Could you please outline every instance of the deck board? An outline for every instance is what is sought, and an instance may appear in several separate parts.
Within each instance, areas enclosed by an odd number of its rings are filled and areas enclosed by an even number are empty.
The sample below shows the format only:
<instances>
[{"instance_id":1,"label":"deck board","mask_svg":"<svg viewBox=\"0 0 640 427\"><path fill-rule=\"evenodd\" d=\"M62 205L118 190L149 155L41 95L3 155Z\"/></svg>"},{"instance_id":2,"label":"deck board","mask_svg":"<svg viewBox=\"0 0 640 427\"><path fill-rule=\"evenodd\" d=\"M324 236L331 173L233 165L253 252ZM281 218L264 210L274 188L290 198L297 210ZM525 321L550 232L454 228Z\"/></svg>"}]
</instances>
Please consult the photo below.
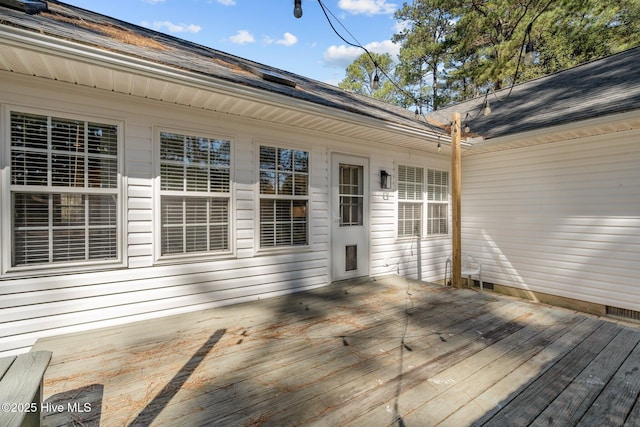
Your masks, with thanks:
<instances>
[{"instance_id":1,"label":"deck board","mask_svg":"<svg viewBox=\"0 0 640 427\"><path fill-rule=\"evenodd\" d=\"M534 421L531 425L536 427L549 426L564 426L577 424L585 413L592 405L595 398L599 395L606 384L604 380L611 378L619 368L637 344L640 339L636 331L623 329L614 338L575 379ZM622 412L629 412L629 408L622 408ZM617 402L617 405L622 405L622 402Z\"/></svg>"},{"instance_id":2,"label":"deck board","mask_svg":"<svg viewBox=\"0 0 640 427\"><path fill-rule=\"evenodd\" d=\"M627 419L630 425L640 426L640 376L635 374L640 371L640 344L637 344L637 337L633 337L636 344L633 350L605 386L578 424L582 426L597 425L623 425ZM634 404L636 413L633 412Z\"/></svg>"},{"instance_id":3,"label":"deck board","mask_svg":"<svg viewBox=\"0 0 640 427\"><path fill-rule=\"evenodd\" d=\"M95 426L210 426L384 426L399 425L414 426L515 425L561 419L564 424L611 425L634 424L640 380L640 327L600 319L569 310L463 289L454 289L393 277L376 280L343 282L310 291L271 299L39 340L33 350L51 350L54 355L45 377L44 396L50 404L91 403L90 413L45 413L44 426L74 425Z\"/></svg>"}]
</instances>

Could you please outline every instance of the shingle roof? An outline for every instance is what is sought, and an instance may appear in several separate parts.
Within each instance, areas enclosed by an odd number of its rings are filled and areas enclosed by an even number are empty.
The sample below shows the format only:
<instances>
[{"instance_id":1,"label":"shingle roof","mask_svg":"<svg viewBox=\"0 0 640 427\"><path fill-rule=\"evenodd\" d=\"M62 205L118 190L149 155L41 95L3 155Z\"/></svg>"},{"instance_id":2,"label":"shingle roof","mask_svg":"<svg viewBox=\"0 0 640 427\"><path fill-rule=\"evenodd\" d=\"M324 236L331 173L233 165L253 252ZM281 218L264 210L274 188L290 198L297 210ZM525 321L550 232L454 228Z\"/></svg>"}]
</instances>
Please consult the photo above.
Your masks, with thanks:
<instances>
[{"instance_id":1,"label":"shingle roof","mask_svg":"<svg viewBox=\"0 0 640 427\"><path fill-rule=\"evenodd\" d=\"M459 112L463 121L467 119L471 134L488 139L609 115L640 109L640 46L632 49L515 86L508 98L509 88L489 94L488 98L492 112L488 117L483 115L484 96L439 110L428 115L431 119L447 124L453 112Z\"/></svg>"},{"instance_id":2,"label":"shingle roof","mask_svg":"<svg viewBox=\"0 0 640 427\"><path fill-rule=\"evenodd\" d=\"M33 15L17 10L0 6L0 24L8 25L123 54L137 58L223 80L235 85L243 85L291 97L333 109L338 109L408 127L441 133L441 128L416 121L413 113L405 109L366 97L344 91L339 88L309 78L245 59L210 48L56 1L48 1L48 11Z\"/></svg>"}]
</instances>

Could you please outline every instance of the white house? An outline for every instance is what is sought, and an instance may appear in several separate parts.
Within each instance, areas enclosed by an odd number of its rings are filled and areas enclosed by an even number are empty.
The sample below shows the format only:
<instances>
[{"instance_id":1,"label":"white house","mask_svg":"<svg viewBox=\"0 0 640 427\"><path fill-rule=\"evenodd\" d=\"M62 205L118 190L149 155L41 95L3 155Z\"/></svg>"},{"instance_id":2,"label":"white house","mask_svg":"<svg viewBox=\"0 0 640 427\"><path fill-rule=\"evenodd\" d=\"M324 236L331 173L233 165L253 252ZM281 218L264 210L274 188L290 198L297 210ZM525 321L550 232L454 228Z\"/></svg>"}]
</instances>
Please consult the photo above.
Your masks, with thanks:
<instances>
[{"instance_id":1,"label":"white house","mask_svg":"<svg viewBox=\"0 0 640 427\"><path fill-rule=\"evenodd\" d=\"M463 151L462 170L462 249L475 254L483 263L483 279L494 284L497 290L573 307L598 314L612 314L640 320L640 66L640 47L614 55L433 113L431 119L445 121L454 110L462 115L463 127L468 126L467 148ZM491 110L490 115L485 115L486 100Z\"/></svg>"},{"instance_id":2,"label":"white house","mask_svg":"<svg viewBox=\"0 0 640 427\"><path fill-rule=\"evenodd\" d=\"M400 272L428 280L441 280L444 263L450 250L448 181L449 157L436 149L443 129L416 120L412 113L299 76L54 1L44 2L0 0L0 199L1 203L0 252L0 353L24 352L40 337L219 306L323 286L335 280Z\"/></svg>"},{"instance_id":3,"label":"white house","mask_svg":"<svg viewBox=\"0 0 640 427\"><path fill-rule=\"evenodd\" d=\"M548 295L636 312L640 310L640 168L638 70L612 68L621 72L615 98L596 106L598 100L613 93L607 87L610 59L568 71L586 70L591 85L572 91L575 74L543 102L545 78L517 87L501 104L490 97L493 114L481 116L482 98L434 114L429 124L407 111L315 81L55 1L0 0L0 355L26 351L40 337L215 307L318 287L341 279L397 273L431 281L443 280L445 261L451 251L450 154L446 129L453 110L463 114L471 129L463 148L462 247L482 259L484 279L503 291L524 289L537 297ZM584 114L572 116L568 110L543 110L545 105L570 106ZM527 91L535 94L526 103L533 114L518 112ZM614 58L637 57L637 50ZM552 119L573 116L565 123Z\"/></svg>"}]
</instances>

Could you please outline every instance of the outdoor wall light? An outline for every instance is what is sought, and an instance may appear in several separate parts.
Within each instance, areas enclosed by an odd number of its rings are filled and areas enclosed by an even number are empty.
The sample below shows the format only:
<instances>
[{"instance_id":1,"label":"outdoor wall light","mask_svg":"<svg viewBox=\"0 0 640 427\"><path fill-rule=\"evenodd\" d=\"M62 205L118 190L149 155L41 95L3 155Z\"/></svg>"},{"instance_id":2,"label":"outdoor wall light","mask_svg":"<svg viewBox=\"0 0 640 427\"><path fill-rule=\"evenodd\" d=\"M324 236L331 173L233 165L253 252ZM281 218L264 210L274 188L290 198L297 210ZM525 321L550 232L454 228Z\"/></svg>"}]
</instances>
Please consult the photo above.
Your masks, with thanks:
<instances>
[{"instance_id":1,"label":"outdoor wall light","mask_svg":"<svg viewBox=\"0 0 640 427\"><path fill-rule=\"evenodd\" d=\"M295 18L301 18L303 14L301 5L302 1L303 0L294 0L294 9L293 13Z\"/></svg>"},{"instance_id":2,"label":"outdoor wall light","mask_svg":"<svg viewBox=\"0 0 640 427\"><path fill-rule=\"evenodd\" d=\"M380 173L380 188L384 190L390 190L392 187L392 176L385 171L386 170L381 170Z\"/></svg>"}]
</instances>

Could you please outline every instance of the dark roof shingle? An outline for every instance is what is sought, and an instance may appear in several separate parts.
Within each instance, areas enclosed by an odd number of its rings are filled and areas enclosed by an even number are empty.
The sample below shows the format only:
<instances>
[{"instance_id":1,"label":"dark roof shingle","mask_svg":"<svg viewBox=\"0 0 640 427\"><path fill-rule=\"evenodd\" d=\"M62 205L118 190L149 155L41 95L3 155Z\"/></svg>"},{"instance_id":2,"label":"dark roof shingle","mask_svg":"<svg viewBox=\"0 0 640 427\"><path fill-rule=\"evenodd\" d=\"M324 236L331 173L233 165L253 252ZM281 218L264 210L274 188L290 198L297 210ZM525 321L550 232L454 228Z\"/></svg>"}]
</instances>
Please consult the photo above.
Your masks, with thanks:
<instances>
[{"instance_id":1,"label":"dark roof shingle","mask_svg":"<svg viewBox=\"0 0 640 427\"><path fill-rule=\"evenodd\" d=\"M470 128L470 134L488 139L570 123L602 116L640 109L640 47L637 47L557 73L514 86L509 96L509 88L487 95L492 112L488 117L483 115L484 96L472 100L441 109L428 115L431 119L447 124L453 112L459 112L464 123L465 117Z\"/></svg>"}]
</instances>

